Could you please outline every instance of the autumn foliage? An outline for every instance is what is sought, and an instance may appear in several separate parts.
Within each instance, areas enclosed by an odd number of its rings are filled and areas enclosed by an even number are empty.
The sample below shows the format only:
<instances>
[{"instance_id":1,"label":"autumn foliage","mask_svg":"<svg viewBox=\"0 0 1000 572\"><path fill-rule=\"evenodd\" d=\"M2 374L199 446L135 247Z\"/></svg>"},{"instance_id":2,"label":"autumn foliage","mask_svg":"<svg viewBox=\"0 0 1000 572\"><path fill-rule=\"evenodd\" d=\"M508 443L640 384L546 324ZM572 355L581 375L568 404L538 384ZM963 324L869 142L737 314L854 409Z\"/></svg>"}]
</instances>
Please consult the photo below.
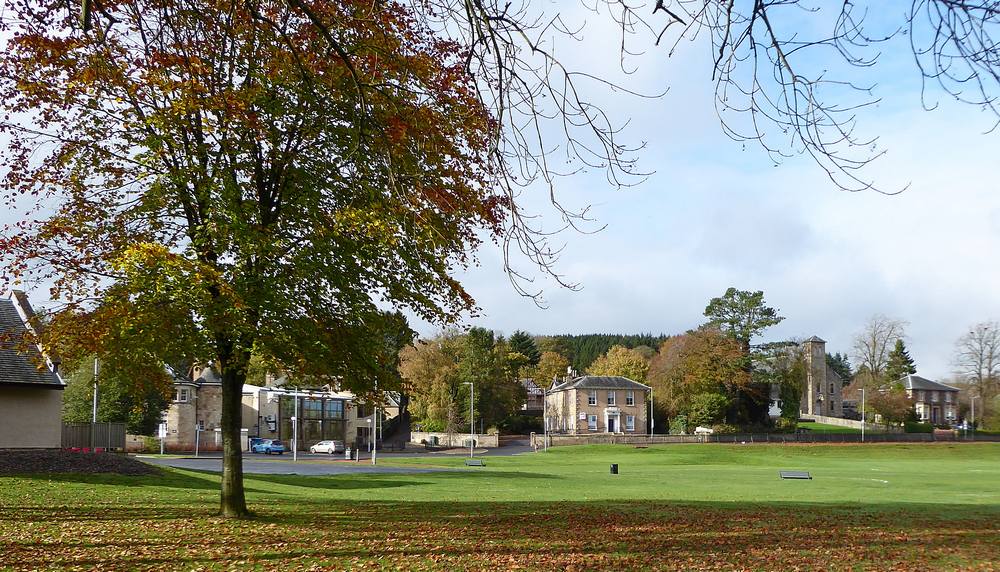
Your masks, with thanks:
<instances>
[{"instance_id":1,"label":"autumn foliage","mask_svg":"<svg viewBox=\"0 0 1000 572\"><path fill-rule=\"evenodd\" d=\"M222 374L227 471L238 460L239 394L252 352L294 374L324 378L360 393L370 393L376 379L384 390L397 378L398 339L408 339L409 329L385 308L406 308L427 320L446 321L475 303L453 276L483 238L497 236L511 209L504 193L494 191L491 152L496 128L465 68L465 50L435 34L402 3L346 1L127 0L99 3L92 32L83 33L60 0L17 0L4 13L0 87L5 113L0 127L3 205L20 213L21 222L4 229L0 239L3 283L49 284L52 298L63 303L52 317L47 343L67 355L95 355L157 369L170 356L213 362Z\"/></svg>"}]
</instances>

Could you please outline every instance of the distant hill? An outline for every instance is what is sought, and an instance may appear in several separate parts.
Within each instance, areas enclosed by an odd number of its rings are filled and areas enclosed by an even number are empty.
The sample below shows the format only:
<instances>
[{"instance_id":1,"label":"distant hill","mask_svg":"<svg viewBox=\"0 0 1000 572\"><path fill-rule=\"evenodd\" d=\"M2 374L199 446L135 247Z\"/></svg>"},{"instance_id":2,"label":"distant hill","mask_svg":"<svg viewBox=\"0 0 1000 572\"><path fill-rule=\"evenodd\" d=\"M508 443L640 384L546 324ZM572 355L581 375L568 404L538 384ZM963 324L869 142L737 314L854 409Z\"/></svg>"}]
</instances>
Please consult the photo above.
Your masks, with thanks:
<instances>
[{"instance_id":1,"label":"distant hill","mask_svg":"<svg viewBox=\"0 0 1000 572\"><path fill-rule=\"evenodd\" d=\"M545 349L553 349L564 355L578 371L584 372L590 364L614 345L621 345L628 348L647 346L655 350L670 336L662 334L658 335L647 334L586 334L578 335L568 334L545 336L540 336L540 345Z\"/></svg>"}]
</instances>

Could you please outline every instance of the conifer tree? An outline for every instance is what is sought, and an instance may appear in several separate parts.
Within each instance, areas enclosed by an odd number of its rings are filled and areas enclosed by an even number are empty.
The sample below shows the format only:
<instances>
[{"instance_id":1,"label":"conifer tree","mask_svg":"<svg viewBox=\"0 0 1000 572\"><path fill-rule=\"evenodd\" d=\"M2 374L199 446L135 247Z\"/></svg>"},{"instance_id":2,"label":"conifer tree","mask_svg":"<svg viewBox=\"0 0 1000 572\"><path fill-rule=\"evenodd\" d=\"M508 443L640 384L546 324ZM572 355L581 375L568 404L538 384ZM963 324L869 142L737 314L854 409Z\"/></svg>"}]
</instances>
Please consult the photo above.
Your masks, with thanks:
<instances>
[{"instance_id":1,"label":"conifer tree","mask_svg":"<svg viewBox=\"0 0 1000 572\"><path fill-rule=\"evenodd\" d=\"M886 380L891 384L896 384L905 376L909 374L915 374L917 370L913 361L908 352L902 339L897 339L894 348L889 354L886 369Z\"/></svg>"}]
</instances>

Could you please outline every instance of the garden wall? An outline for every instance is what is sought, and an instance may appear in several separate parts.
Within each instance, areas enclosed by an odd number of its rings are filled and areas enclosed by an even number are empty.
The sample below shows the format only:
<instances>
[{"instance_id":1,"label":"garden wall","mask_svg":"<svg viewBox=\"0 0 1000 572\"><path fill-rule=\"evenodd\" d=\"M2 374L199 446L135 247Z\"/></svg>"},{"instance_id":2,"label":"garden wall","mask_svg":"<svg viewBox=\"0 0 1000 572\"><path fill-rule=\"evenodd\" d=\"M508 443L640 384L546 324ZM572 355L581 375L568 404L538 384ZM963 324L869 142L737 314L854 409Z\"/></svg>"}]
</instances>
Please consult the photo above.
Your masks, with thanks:
<instances>
[{"instance_id":1,"label":"garden wall","mask_svg":"<svg viewBox=\"0 0 1000 572\"><path fill-rule=\"evenodd\" d=\"M447 447L468 447L469 433L425 432L412 431L410 441L417 444L434 444ZM497 434L474 434L476 447L480 447L495 448L499 446L499 439Z\"/></svg>"}]
</instances>

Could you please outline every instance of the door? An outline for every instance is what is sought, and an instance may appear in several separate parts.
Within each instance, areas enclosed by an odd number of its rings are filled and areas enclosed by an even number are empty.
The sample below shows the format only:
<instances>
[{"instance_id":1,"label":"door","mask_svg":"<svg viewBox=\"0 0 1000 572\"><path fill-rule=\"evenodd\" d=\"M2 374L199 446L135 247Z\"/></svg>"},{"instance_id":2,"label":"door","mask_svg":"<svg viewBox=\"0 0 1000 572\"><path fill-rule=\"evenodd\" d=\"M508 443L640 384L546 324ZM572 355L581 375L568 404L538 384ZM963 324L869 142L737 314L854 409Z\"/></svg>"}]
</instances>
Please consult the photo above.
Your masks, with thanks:
<instances>
[{"instance_id":1,"label":"door","mask_svg":"<svg viewBox=\"0 0 1000 572\"><path fill-rule=\"evenodd\" d=\"M615 417L609 417L608 422L608 432L611 433L615 433L617 429L617 418Z\"/></svg>"}]
</instances>

